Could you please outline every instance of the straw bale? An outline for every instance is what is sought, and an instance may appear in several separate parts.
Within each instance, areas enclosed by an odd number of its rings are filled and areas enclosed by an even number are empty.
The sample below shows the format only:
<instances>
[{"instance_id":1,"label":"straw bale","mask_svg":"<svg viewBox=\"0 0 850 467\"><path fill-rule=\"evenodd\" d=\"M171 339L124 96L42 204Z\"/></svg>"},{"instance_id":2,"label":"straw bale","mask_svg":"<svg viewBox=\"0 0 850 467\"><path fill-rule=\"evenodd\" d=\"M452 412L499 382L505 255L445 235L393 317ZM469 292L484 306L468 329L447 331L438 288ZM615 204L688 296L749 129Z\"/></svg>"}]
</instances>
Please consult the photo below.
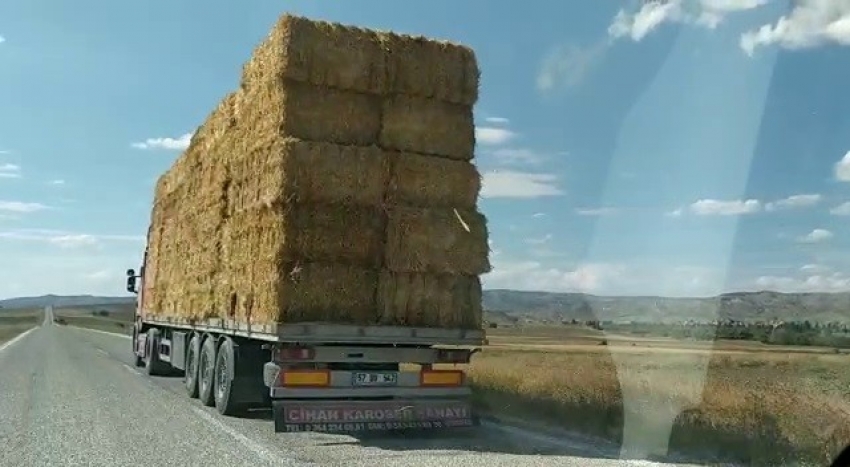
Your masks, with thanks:
<instances>
[{"instance_id":1,"label":"straw bale","mask_svg":"<svg viewBox=\"0 0 850 467\"><path fill-rule=\"evenodd\" d=\"M390 33L382 36L387 53L388 88L390 94L401 94L434 99L464 105L473 105L478 99L479 78L480 74L475 54L469 47L431 39Z\"/></svg>"},{"instance_id":2,"label":"straw bale","mask_svg":"<svg viewBox=\"0 0 850 467\"><path fill-rule=\"evenodd\" d=\"M481 283L477 276L413 273L397 273L387 270L382 270L379 277L377 305L381 324L390 325L475 329L481 328L483 318Z\"/></svg>"},{"instance_id":3,"label":"straw bale","mask_svg":"<svg viewBox=\"0 0 850 467\"><path fill-rule=\"evenodd\" d=\"M201 153L208 153L222 138L226 137L228 131L236 126L239 107L240 97L237 91L226 95L193 134L191 141Z\"/></svg>"},{"instance_id":4,"label":"straw bale","mask_svg":"<svg viewBox=\"0 0 850 467\"><path fill-rule=\"evenodd\" d=\"M236 213L231 218L232 223L241 223L256 232L257 237L251 239L254 243L249 250L253 252L256 260L269 261L276 263L298 261L343 263L377 268L381 265L386 221L382 210L370 207L338 204L301 204L292 203L282 206L260 207Z\"/></svg>"},{"instance_id":5,"label":"straw bale","mask_svg":"<svg viewBox=\"0 0 850 467\"><path fill-rule=\"evenodd\" d=\"M233 132L233 137L239 140L261 139L271 137L289 136L305 140L364 146L376 144L381 129L381 100L380 96L331 89L290 81L279 81L256 87L245 94L238 125Z\"/></svg>"},{"instance_id":6,"label":"straw bale","mask_svg":"<svg viewBox=\"0 0 850 467\"><path fill-rule=\"evenodd\" d=\"M471 106L453 104L431 99L416 98L410 96L398 95L385 99L383 107L383 121L380 137L380 145L386 149L414 152L468 161L473 158L475 142L473 114Z\"/></svg>"},{"instance_id":7,"label":"straw bale","mask_svg":"<svg viewBox=\"0 0 850 467\"><path fill-rule=\"evenodd\" d=\"M389 155L375 146L361 147L309 142L287 138L273 140L253 150L233 165L233 178L229 195L237 210L258 204L277 202L283 200L307 203L336 203L371 206L378 206L382 204L389 173Z\"/></svg>"},{"instance_id":8,"label":"straw bale","mask_svg":"<svg viewBox=\"0 0 850 467\"><path fill-rule=\"evenodd\" d=\"M243 68L243 85L248 88L281 79L289 79L316 85L382 95L386 93L386 71L383 45L377 33L369 30L321 21L316 21L291 15L284 15L277 22L269 34L255 50L252 57Z\"/></svg>"},{"instance_id":9,"label":"straw bale","mask_svg":"<svg viewBox=\"0 0 850 467\"><path fill-rule=\"evenodd\" d=\"M448 207L474 210L481 186L481 177L475 166L471 162L454 160L412 153L400 153L393 161L393 168L388 190L387 199L390 204L402 204L416 206L439 207Z\"/></svg>"},{"instance_id":10,"label":"straw bale","mask_svg":"<svg viewBox=\"0 0 850 467\"><path fill-rule=\"evenodd\" d=\"M289 263L278 265L258 262L255 272L254 290L247 319L254 323L328 322L336 323L369 324L376 322L375 312L376 308L377 270L342 264L318 263Z\"/></svg>"},{"instance_id":11,"label":"straw bale","mask_svg":"<svg viewBox=\"0 0 850 467\"><path fill-rule=\"evenodd\" d=\"M387 239L385 263L386 268L395 272L420 272L462 274L474 275L486 273L490 270L487 226L485 216L473 210L446 208L419 208L404 206L394 206L389 211L388 216Z\"/></svg>"}]
</instances>

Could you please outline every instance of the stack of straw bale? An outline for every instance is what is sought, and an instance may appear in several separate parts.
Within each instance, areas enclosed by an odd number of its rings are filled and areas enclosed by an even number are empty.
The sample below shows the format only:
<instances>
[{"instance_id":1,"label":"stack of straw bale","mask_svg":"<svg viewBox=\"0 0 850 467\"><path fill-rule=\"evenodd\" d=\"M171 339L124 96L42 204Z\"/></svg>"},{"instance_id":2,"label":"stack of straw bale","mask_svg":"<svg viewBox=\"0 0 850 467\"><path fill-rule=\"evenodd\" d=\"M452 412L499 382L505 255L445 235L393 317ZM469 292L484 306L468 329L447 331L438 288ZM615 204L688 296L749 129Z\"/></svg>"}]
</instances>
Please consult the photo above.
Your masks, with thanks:
<instances>
[{"instance_id":1,"label":"stack of straw bale","mask_svg":"<svg viewBox=\"0 0 850 467\"><path fill-rule=\"evenodd\" d=\"M314 21L288 15L281 18L244 67L240 89L226 97L195 134L188 149L157 184L149 238L149 256L145 284L149 312L162 317L188 319L227 318L254 324L320 322L460 328L479 328L482 323L480 274L489 271L486 219L476 209L481 177L473 164L474 139L473 108L478 92L478 70L474 53L465 46Z\"/></svg>"}]
</instances>

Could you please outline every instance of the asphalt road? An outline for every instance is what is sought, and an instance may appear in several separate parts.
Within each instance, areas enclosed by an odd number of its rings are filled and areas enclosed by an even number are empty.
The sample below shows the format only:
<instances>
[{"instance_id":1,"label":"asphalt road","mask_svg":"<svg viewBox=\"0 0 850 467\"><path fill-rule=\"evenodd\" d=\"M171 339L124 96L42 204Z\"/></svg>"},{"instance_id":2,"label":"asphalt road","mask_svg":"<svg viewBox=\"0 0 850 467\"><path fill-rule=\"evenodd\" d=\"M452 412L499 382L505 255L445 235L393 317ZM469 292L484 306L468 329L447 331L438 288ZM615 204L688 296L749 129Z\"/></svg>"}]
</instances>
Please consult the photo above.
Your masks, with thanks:
<instances>
[{"instance_id":1,"label":"asphalt road","mask_svg":"<svg viewBox=\"0 0 850 467\"><path fill-rule=\"evenodd\" d=\"M556 438L491 424L464 434L434 434L414 438L390 435L367 438L311 433L275 434L268 412L241 419L224 417L184 395L180 378L148 378L133 367L128 337L52 324L50 309L45 312L45 324L0 347L0 457L0 466L93 466L154 465L177 461L183 465L273 466L327 465L342 466L551 466L614 467L663 465L656 463L613 459L618 454L609 447L593 446L575 439Z\"/></svg>"}]
</instances>

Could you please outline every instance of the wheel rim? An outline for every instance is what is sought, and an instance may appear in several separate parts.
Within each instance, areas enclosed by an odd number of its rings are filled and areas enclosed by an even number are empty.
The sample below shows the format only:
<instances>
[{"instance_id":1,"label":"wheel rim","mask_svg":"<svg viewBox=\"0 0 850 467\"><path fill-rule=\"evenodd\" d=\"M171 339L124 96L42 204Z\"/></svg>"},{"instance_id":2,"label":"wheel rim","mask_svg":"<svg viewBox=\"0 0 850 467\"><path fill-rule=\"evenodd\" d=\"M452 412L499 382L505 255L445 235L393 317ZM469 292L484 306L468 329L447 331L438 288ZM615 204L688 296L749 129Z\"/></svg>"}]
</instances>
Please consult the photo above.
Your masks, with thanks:
<instances>
[{"instance_id":1,"label":"wheel rim","mask_svg":"<svg viewBox=\"0 0 850 467\"><path fill-rule=\"evenodd\" d=\"M212 377L210 366L208 361L207 352L202 352L200 358L200 367L201 379L200 383L201 389L205 392L207 391L210 381Z\"/></svg>"},{"instance_id":2,"label":"wheel rim","mask_svg":"<svg viewBox=\"0 0 850 467\"><path fill-rule=\"evenodd\" d=\"M218 362L216 374L216 395L219 400L223 400L225 393L225 386L227 383L227 370L228 372L227 360L223 353L218 357Z\"/></svg>"},{"instance_id":3,"label":"wheel rim","mask_svg":"<svg viewBox=\"0 0 850 467\"><path fill-rule=\"evenodd\" d=\"M192 384L195 379L195 373L197 365L196 362L197 357L194 348L191 344L188 352L187 361L186 376L186 380L188 384Z\"/></svg>"}]
</instances>

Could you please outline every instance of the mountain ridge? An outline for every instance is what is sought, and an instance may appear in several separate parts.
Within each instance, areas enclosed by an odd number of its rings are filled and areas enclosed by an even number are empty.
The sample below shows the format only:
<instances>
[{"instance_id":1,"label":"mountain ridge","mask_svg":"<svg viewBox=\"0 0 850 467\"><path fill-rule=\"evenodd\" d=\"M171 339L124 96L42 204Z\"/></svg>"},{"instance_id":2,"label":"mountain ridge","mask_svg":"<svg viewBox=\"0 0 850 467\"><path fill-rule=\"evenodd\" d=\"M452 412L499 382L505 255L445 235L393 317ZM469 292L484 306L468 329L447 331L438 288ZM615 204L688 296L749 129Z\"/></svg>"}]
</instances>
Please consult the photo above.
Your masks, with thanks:
<instances>
[{"instance_id":1,"label":"mountain ridge","mask_svg":"<svg viewBox=\"0 0 850 467\"><path fill-rule=\"evenodd\" d=\"M850 292L822 293L786 293L773 291L731 292L711 297L615 296L603 296L581 293L567 293L522 291L507 289L488 289L482 294L486 320L497 322L526 320L536 322L587 321L591 320L623 322L665 322L730 320L747 322L774 321L850 322ZM50 295L11 298L0 300L0 309L35 308L49 306L58 307L82 307L132 305L136 296Z\"/></svg>"}]
</instances>

